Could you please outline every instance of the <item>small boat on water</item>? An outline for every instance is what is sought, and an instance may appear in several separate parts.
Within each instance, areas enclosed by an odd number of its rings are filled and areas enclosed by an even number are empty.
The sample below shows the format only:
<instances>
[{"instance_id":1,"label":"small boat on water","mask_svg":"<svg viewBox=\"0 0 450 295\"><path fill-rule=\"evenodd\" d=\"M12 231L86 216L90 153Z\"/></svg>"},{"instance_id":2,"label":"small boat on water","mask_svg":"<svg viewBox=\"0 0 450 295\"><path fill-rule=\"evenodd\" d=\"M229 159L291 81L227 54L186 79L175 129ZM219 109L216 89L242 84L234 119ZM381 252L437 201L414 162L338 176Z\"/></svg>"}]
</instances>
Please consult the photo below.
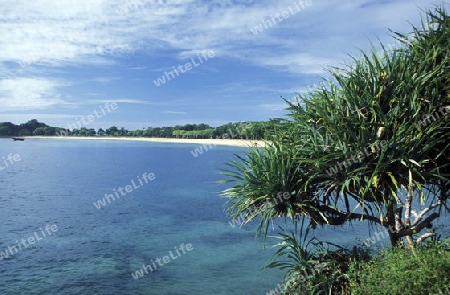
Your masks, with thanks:
<instances>
[{"instance_id":1,"label":"small boat on water","mask_svg":"<svg viewBox=\"0 0 450 295\"><path fill-rule=\"evenodd\" d=\"M13 137L12 139L15 141L23 141L26 139L24 138Z\"/></svg>"}]
</instances>

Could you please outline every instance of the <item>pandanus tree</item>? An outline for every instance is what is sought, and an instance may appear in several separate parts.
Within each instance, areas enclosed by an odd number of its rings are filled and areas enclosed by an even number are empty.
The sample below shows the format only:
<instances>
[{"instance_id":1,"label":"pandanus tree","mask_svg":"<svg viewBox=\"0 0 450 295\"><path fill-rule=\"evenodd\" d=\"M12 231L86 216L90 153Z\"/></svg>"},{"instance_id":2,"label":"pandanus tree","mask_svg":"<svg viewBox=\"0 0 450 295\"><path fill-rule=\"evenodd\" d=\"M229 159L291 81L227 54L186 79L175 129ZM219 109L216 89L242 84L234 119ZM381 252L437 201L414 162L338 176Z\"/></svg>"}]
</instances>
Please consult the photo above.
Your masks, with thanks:
<instances>
[{"instance_id":1,"label":"pandanus tree","mask_svg":"<svg viewBox=\"0 0 450 295\"><path fill-rule=\"evenodd\" d=\"M287 217L293 219L299 214L308 216L311 227L319 225L339 225L358 220L380 225L388 229L392 246L404 240L413 246L434 233L423 233L448 207L450 188L450 18L442 7L428 13L420 28L413 27L413 33L406 35L394 33L394 37L403 43L403 48L390 51L384 48L381 55L375 49L369 54L362 52L361 57L354 58L350 64L341 68L331 68L329 79L324 79L318 87L297 97L297 102L286 101L290 110L289 121L283 130L277 132L264 149L252 149L245 157L237 156L224 172L234 185L222 193L228 198L228 211L232 217L245 216L246 222L257 216L261 217L260 230L266 235L271 221L279 217ZM276 197L280 192L288 192L291 196L278 203Z\"/></svg>"}]
</instances>

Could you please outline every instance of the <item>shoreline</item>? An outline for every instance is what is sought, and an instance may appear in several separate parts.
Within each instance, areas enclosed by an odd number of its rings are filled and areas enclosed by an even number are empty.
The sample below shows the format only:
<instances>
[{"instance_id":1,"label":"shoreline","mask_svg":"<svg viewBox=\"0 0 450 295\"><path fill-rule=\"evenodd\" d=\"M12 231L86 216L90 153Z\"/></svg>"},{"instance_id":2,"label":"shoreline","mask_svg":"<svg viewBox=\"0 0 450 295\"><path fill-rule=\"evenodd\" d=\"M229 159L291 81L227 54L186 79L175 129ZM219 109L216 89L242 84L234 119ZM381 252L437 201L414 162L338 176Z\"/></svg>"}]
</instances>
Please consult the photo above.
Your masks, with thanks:
<instances>
[{"instance_id":1,"label":"shoreline","mask_svg":"<svg viewBox=\"0 0 450 295\"><path fill-rule=\"evenodd\" d=\"M232 146L241 147L265 147L266 143L261 140L232 139L191 139L169 138L156 138L134 137L102 137L94 136L96 137L76 136L23 136L20 138L31 139L59 139L82 140L108 140L131 141L140 141L162 143L172 143L189 144L212 145Z\"/></svg>"}]
</instances>

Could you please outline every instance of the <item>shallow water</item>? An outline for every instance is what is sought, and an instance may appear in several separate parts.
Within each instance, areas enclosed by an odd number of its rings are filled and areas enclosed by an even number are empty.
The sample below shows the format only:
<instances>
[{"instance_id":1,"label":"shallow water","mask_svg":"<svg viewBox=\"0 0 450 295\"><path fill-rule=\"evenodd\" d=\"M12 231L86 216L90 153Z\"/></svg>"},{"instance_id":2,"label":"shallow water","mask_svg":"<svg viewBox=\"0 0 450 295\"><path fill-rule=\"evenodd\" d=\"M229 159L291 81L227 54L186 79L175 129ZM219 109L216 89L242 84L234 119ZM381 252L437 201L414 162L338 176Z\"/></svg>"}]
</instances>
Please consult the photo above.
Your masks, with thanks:
<instances>
[{"instance_id":1,"label":"shallow water","mask_svg":"<svg viewBox=\"0 0 450 295\"><path fill-rule=\"evenodd\" d=\"M282 273L274 270L259 271L275 251L272 247L264 250L261 243L254 239L256 223L242 228L232 228L223 210L224 200L218 193L227 187L211 183L222 178L217 169L230 160L234 153L243 153L246 148L230 147L216 147L195 158L190 152L198 145L101 140L95 141L39 139L27 139L24 143L0 138L0 164L4 169L0 171L0 220L1 224L0 251L4 255L0 265L0 294L244 294L265 294L281 283ZM357 224L353 227L347 226L321 229L314 233L319 237L343 244L352 244L358 236L364 239L370 235L365 224ZM101 207L97 202L107 194L116 195L115 199ZM20 160L12 163L7 160L8 154L20 156ZM155 180L144 180L144 173L154 173ZM157 266L144 272L143 265ZM57 230L53 231L45 225L57 225ZM183 250L189 243L192 251ZM34 245L27 241L34 238ZM3 156L9 165L4 165Z\"/></svg>"},{"instance_id":2,"label":"shallow water","mask_svg":"<svg viewBox=\"0 0 450 295\"><path fill-rule=\"evenodd\" d=\"M0 138L0 158L20 154L20 160L0 171L0 199L2 234L0 241L0 251L8 251L9 257L0 261L0 294L262 294L276 287L282 277L277 271L259 271L272 252L263 250L254 240L254 228L237 229L231 227L223 210L224 199L219 197L218 192L225 187L211 183L221 178L216 169L242 148L218 147L194 159L190 151L197 145L161 144L138 142L53 140L27 139L24 143ZM136 280L131 276L144 265L151 265L152 259L162 259L172 251L169 263L159 262L163 265ZM133 191L121 196L98 210L93 203L127 185L132 185ZM154 173L155 179L144 183L143 173ZM57 232L46 233L46 224L57 226ZM179 247L191 243L193 250L183 253ZM35 239L33 246L27 242L31 236ZM26 248L20 239L25 239ZM44 238L40 229L47 234ZM143 182L140 186L138 176Z\"/></svg>"}]
</instances>

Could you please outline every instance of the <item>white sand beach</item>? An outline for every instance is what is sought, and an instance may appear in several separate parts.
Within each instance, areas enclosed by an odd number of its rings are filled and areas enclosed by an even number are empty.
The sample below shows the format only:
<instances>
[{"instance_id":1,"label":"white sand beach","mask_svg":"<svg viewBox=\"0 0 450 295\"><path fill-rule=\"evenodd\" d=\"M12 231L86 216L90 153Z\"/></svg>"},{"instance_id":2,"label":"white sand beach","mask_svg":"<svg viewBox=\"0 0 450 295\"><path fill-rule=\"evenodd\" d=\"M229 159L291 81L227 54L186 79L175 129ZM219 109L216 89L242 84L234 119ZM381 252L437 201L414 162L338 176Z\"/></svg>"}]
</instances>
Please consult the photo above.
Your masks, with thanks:
<instances>
[{"instance_id":1,"label":"white sand beach","mask_svg":"<svg viewBox=\"0 0 450 295\"><path fill-rule=\"evenodd\" d=\"M133 137L100 137L96 136L92 137L72 136L26 136L22 138L31 139L41 139L80 140L117 140L140 141L153 142L168 143L172 143L210 145L208 144L215 145L234 146L245 147L264 147L266 143L260 140L252 140L230 139L191 139L169 138L155 138Z\"/></svg>"}]
</instances>

